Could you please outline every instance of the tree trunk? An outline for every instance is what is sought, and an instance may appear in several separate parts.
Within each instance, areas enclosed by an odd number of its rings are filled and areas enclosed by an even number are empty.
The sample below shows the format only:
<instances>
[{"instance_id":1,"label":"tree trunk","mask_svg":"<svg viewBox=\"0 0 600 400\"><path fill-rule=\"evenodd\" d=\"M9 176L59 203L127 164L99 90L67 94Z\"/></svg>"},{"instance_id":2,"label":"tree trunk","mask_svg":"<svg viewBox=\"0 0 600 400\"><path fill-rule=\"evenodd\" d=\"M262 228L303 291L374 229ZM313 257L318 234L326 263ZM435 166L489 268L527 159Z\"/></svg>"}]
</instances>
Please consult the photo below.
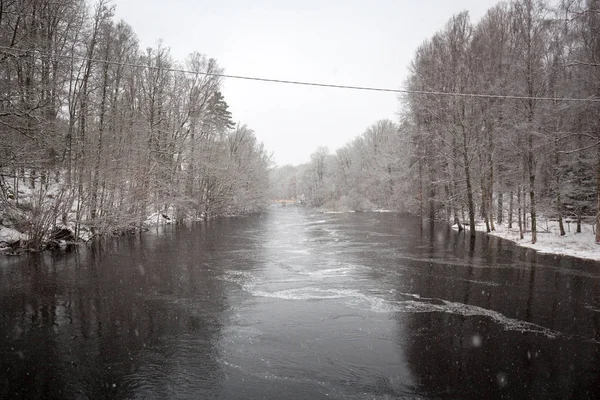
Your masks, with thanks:
<instances>
[{"instance_id":1,"label":"tree trunk","mask_svg":"<svg viewBox=\"0 0 600 400\"><path fill-rule=\"evenodd\" d=\"M522 211L521 188L518 188L517 193L518 213L518 222L520 240L524 238L523 226L522 215Z\"/></svg>"},{"instance_id":2,"label":"tree trunk","mask_svg":"<svg viewBox=\"0 0 600 400\"><path fill-rule=\"evenodd\" d=\"M429 220L433 222L435 220L436 212L435 199L436 195L435 176L435 171L433 167L433 162L430 160L428 167L429 172L428 197ZM321 187L322 185L322 177L321 179Z\"/></svg>"},{"instance_id":3,"label":"tree trunk","mask_svg":"<svg viewBox=\"0 0 600 400\"><path fill-rule=\"evenodd\" d=\"M527 219L527 195L526 190L524 185L522 188L522 213L523 229L524 233L526 232L528 228Z\"/></svg>"},{"instance_id":4,"label":"tree trunk","mask_svg":"<svg viewBox=\"0 0 600 400\"><path fill-rule=\"evenodd\" d=\"M529 171L529 191L530 199L531 221L531 234L532 236L531 243L534 244L537 242L537 225L536 210L535 187L535 169L533 157L532 140L532 134L530 134L529 139L528 169Z\"/></svg>"},{"instance_id":5,"label":"tree trunk","mask_svg":"<svg viewBox=\"0 0 600 400\"><path fill-rule=\"evenodd\" d=\"M421 220L423 219L423 188L422 167L422 159L420 158L418 163L419 163L418 173L419 177L419 189L418 200L419 204L418 215Z\"/></svg>"},{"instance_id":6,"label":"tree trunk","mask_svg":"<svg viewBox=\"0 0 600 400\"><path fill-rule=\"evenodd\" d=\"M563 219L562 214L562 205L560 191L559 191L557 195L557 201L556 199L558 217L560 236L565 236L566 232L565 234Z\"/></svg>"},{"instance_id":7,"label":"tree trunk","mask_svg":"<svg viewBox=\"0 0 600 400\"><path fill-rule=\"evenodd\" d=\"M105 128L105 123L107 96L109 63L105 62L103 66L102 91L100 109L97 143L96 146L96 158L94 166L93 178L91 192L91 205L90 218L92 221L92 233L97 233L97 226L96 219L98 215L98 189L100 178L100 167L102 158L103 140L103 136ZM109 59L110 45L107 44L105 56L106 62Z\"/></svg>"},{"instance_id":8,"label":"tree trunk","mask_svg":"<svg viewBox=\"0 0 600 400\"><path fill-rule=\"evenodd\" d=\"M490 222L487 204L487 198L488 198L486 190L482 190L482 213L484 220L486 228L486 232L489 233L491 232L490 226Z\"/></svg>"},{"instance_id":9,"label":"tree trunk","mask_svg":"<svg viewBox=\"0 0 600 400\"><path fill-rule=\"evenodd\" d=\"M597 212L595 222L595 242L600 245L600 144L597 148L596 174L596 182L597 188L596 186L597 206Z\"/></svg>"},{"instance_id":10,"label":"tree trunk","mask_svg":"<svg viewBox=\"0 0 600 400\"><path fill-rule=\"evenodd\" d=\"M486 199L487 203L488 217L491 231L495 231L495 228L493 218L493 195L494 173L494 165L493 158L494 148L493 131L493 127L489 125L487 139L488 139L486 152L487 158L487 169L488 173L487 192L487 197Z\"/></svg>"},{"instance_id":11,"label":"tree trunk","mask_svg":"<svg viewBox=\"0 0 600 400\"><path fill-rule=\"evenodd\" d=\"M498 193L498 199L497 218L497 222L498 224L502 224L503 222L503 193L499 192L501 193Z\"/></svg>"},{"instance_id":12,"label":"tree trunk","mask_svg":"<svg viewBox=\"0 0 600 400\"><path fill-rule=\"evenodd\" d=\"M514 194L512 190L510 192L509 205L508 224L508 229L512 229L513 220L514 200Z\"/></svg>"},{"instance_id":13,"label":"tree trunk","mask_svg":"<svg viewBox=\"0 0 600 400\"><path fill-rule=\"evenodd\" d=\"M471 238L476 236L475 227L475 209L473 197L472 187L467 149L466 140L466 135L463 127L463 157L465 173L466 180L467 198L468 212L469 218L470 234Z\"/></svg>"}]
</instances>

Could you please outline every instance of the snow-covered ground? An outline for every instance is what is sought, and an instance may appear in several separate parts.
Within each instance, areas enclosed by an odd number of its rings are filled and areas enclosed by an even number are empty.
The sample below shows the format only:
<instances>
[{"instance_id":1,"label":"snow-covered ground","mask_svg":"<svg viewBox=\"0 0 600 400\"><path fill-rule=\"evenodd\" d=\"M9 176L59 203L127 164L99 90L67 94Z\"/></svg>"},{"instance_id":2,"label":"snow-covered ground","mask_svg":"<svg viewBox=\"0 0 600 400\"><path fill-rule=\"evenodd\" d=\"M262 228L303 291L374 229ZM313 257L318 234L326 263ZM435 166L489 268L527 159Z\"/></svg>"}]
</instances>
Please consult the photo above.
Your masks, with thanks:
<instances>
[{"instance_id":1,"label":"snow-covered ground","mask_svg":"<svg viewBox=\"0 0 600 400\"><path fill-rule=\"evenodd\" d=\"M4 250L5 246L7 247L7 244L19 241L20 240L26 240L28 236L20 232L13 228L10 228L0 225L0 251Z\"/></svg>"},{"instance_id":2,"label":"snow-covered ground","mask_svg":"<svg viewBox=\"0 0 600 400\"><path fill-rule=\"evenodd\" d=\"M42 185L39 176L32 180L27 170L25 179L19 178L17 187L15 179L4 179L5 188L10 196L5 203L0 204L0 251L12 251L14 246L20 241L24 242L29 239L28 234L19 230L19 224L22 228L27 224L23 223L33 217L30 209L37 208L42 214L50 213L57 218L48 228L52 229L67 229L71 232L75 232L78 205L76 200L69 201L65 200L70 197L68 192L63 189L62 178L58 182L52 178L47 185ZM147 226L171 223L173 219L173 210L170 206L167 211L162 213L156 212L149 215L145 222ZM87 225L81 223L77 239L86 242L90 240L93 236ZM66 211L66 226L61 223L62 212L58 213L54 210L57 205L70 208ZM17 202L21 206L17 208Z\"/></svg>"},{"instance_id":3,"label":"snow-covered ground","mask_svg":"<svg viewBox=\"0 0 600 400\"><path fill-rule=\"evenodd\" d=\"M537 240L535 244L531 244L531 231L525 232L523 240L519 238L519 232L518 227L515 222L512 229L508 229L506 224L495 225L496 230L488 234L515 242L517 245L533 249L540 253L564 255L600 261L600 245L595 244L595 236L592 225L582 223L581 233L576 233L576 223L564 224L566 235L561 237L557 220L553 221L542 219L538 221ZM486 228L483 223L478 223L475 230L485 232ZM465 230L470 228L466 225Z\"/></svg>"}]
</instances>

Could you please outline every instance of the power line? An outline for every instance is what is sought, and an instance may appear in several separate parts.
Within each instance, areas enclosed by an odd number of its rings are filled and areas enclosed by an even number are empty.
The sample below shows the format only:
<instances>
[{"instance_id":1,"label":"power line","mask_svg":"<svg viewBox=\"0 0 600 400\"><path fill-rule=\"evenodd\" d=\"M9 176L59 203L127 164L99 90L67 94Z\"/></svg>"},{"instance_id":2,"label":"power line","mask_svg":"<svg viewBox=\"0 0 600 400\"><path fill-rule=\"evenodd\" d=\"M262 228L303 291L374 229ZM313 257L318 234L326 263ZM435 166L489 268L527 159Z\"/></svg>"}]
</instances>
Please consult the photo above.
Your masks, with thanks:
<instances>
[{"instance_id":1,"label":"power line","mask_svg":"<svg viewBox=\"0 0 600 400\"><path fill-rule=\"evenodd\" d=\"M464 93L437 91L385 88L364 86L346 85L304 81L258 77L249 76L186 70L181 68L151 66L142 64L113 61L80 56L58 55L37 50L33 50L36 54L51 57L73 60L124 66L135 68L140 68L207 76L252 81L296 85L318 87L341 89L391 93L455 97L479 98L492 99L548 101L557 102L600 102L600 98L594 97L583 98L557 97L547 97L512 95L507 95L472 93ZM5 50L18 51L24 53L31 51L26 49L8 47L0 45L0 49Z\"/></svg>"}]
</instances>

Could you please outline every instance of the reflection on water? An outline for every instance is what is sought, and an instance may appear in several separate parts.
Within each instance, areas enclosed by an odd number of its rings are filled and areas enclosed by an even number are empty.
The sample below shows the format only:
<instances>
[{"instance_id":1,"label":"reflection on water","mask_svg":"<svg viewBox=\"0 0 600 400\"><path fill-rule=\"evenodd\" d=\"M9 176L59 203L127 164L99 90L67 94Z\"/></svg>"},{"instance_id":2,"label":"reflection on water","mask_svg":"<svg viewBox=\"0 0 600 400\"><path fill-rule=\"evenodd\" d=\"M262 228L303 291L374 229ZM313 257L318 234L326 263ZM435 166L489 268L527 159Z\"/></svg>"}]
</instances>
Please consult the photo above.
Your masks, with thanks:
<instances>
[{"instance_id":1,"label":"reflection on water","mask_svg":"<svg viewBox=\"0 0 600 400\"><path fill-rule=\"evenodd\" d=\"M600 393L600 316L585 308L586 301L597 304L600 267L595 263L537 255L533 252L517 248L506 242L482 235L472 242L467 236L453 235L453 244L448 247L447 242L430 240L433 235L425 234L431 259L426 274L414 276L417 290L424 296L446 299L484 308L486 312L465 316L458 313L446 313L439 315L428 313L412 314L410 322L412 334L408 346L409 362L425 393L433 397L490 398L596 398ZM457 255L460 262L440 263L440 258L450 259ZM448 282L448 278L453 284L434 284L439 280ZM459 381L460 391L456 390Z\"/></svg>"},{"instance_id":2,"label":"reflection on water","mask_svg":"<svg viewBox=\"0 0 600 400\"><path fill-rule=\"evenodd\" d=\"M67 254L49 254L0 260L0 398L218 398L222 399L277 398L295 399L488 398L595 398L600 396L600 265L590 262L537 254L484 234L474 240L440 225L421 225L414 219L389 213L319 214L298 207L277 208L260 216L217 221L113 240Z\"/></svg>"}]
</instances>

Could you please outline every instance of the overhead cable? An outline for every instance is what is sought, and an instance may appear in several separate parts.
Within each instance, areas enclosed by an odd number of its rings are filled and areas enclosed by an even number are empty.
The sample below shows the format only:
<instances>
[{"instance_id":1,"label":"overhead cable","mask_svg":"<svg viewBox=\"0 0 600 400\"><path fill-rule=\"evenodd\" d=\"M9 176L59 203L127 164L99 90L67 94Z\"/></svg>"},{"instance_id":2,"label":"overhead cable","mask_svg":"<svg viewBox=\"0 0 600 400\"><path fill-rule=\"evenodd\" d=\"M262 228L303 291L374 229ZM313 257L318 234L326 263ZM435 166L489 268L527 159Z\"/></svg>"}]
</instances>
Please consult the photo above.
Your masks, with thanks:
<instances>
[{"instance_id":1,"label":"overhead cable","mask_svg":"<svg viewBox=\"0 0 600 400\"><path fill-rule=\"evenodd\" d=\"M64 59L124 66L135 68L139 68L206 76L242 80L274 83L318 87L353 90L379 92L433 96L460 97L494 99L519 100L527 100L561 102L600 102L600 98L594 96L585 98L529 96L504 94L452 92L442 91L385 88L377 87L336 84L261 77L208 72L204 71L195 71L179 68L157 66L99 59L80 56L62 55L52 54L37 50L30 50L12 47L0 46L0 50L7 50L25 53L32 52L36 54L51 57Z\"/></svg>"}]
</instances>

